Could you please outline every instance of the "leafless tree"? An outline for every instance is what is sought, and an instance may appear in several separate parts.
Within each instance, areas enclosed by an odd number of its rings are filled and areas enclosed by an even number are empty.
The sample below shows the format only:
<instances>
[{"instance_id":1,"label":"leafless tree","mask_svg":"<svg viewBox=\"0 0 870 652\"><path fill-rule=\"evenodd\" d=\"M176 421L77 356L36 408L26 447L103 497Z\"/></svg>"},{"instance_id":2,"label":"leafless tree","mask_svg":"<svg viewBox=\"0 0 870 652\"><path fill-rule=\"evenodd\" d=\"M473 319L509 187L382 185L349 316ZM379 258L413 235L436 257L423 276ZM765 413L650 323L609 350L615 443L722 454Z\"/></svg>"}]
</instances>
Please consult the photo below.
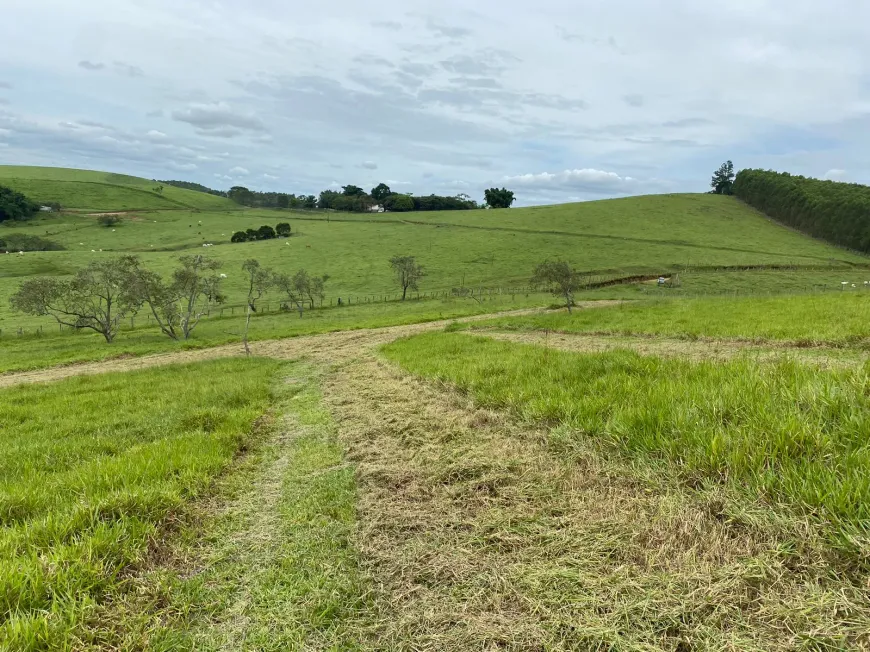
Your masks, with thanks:
<instances>
[{"instance_id":1,"label":"leafless tree","mask_svg":"<svg viewBox=\"0 0 870 652\"><path fill-rule=\"evenodd\" d=\"M246 354L250 356L250 349L248 343L248 335L251 317L253 313L257 310L256 303L269 289L274 283L274 277L270 270L262 267L257 259L247 259L242 266L242 270L248 275L248 290L245 327L243 337L243 342Z\"/></svg>"},{"instance_id":2,"label":"leafless tree","mask_svg":"<svg viewBox=\"0 0 870 652\"><path fill-rule=\"evenodd\" d=\"M88 329L100 333L109 344L113 341L119 330L123 318L136 312L143 302L131 289L130 279L138 264L136 256L123 256L112 260L93 262L77 272L71 280L62 280L51 278L35 278L24 282L10 300L12 308L24 313L39 316L51 316L60 324L80 329Z\"/></svg>"},{"instance_id":3,"label":"leafless tree","mask_svg":"<svg viewBox=\"0 0 870 652\"><path fill-rule=\"evenodd\" d=\"M408 289L418 290L418 282L425 274L424 268L416 262L415 256L397 256L392 257L389 262L398 283L402 288L402 301L406 299Z\"/></svg>"}]
</instances>

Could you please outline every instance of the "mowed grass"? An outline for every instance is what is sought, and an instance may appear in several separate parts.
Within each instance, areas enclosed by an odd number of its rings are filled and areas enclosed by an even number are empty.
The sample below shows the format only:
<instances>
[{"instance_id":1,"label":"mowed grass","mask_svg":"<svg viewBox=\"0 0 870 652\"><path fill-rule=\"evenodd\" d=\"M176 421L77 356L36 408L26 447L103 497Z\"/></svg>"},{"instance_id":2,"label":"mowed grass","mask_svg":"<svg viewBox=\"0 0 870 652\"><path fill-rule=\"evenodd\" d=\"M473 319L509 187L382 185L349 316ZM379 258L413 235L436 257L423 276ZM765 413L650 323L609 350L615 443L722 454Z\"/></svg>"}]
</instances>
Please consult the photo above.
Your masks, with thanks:
<instances>
[{"instance_id":1,"label":"mowed grass","mask_svg":"<svg viewBox=\"0 0 870 652\"><path fill-rule=\"evenodd\" d=\"M161 193L153 191L159 184L151 180L125 175L95 171L60 168L17 166L0 166L0 184L24 193L35 201L43 203L58 202L63 208L102 211L157 209L177 209L190 208L208 210L234 210L239 208L237 204L225 198L165 185Z\"/></svg>"},{"instance_id":2,"label":"mowed grass","mask_svg":"<svg viewBox=\"0 0 870 652\"><path fill-rule=\"evenodd\" d=\"M831 547L848 564L865 572L870 566L870 409L865 398L870 379L867 368L845 371L826 371L791 363L760 365L743 360L724 363L686 361L645 357L626 351L598 354L566 353L533 346L511 344L459 333L434 333L401 340L385 347L386 356L414 373L448 383L470 393L484 406L512 409L526 418L559 424L559 444L570 449L572 440L589 438L641 461L667 464L663 472L677 473L687 484L722 483L734 489L747 488L754 499L793 510L794 518L811 521L822 529Z\"/></svg>"},{"instance_id":3,"label":"mowed grass","mask_svg":"<svg viewBox=\"0 0 870 652\"><path fill-rule=\"evenodd\" d=\"M203 493L251 435L253 423L269 405L271 380L278 366L276 362L256 359L237 359L137 372L76 379L50 385L12 388L0 391L0 641L1 649L20 650L76 649L84 623L124 584L128 571L144 560L161 527L188 502Z\"/></svg>"},{"instance_id":4,"label":"mowed grass","mask_svg":"<svg viewBox=\"0 0 870 652\"><path fill-rule=\"evenodd\" d=\"M824 344L838 346L867 346L870 342L870 290L776 297L723 297L652 302L627 303L598 310L576 310L570 314L564 311L533 315L500 318L474 324L471 328L493 328L517 330L546 330L570 333L647 334L694 338L702 337L753 340L780 340L799 345Z\"/></svg>"}]
</instances>

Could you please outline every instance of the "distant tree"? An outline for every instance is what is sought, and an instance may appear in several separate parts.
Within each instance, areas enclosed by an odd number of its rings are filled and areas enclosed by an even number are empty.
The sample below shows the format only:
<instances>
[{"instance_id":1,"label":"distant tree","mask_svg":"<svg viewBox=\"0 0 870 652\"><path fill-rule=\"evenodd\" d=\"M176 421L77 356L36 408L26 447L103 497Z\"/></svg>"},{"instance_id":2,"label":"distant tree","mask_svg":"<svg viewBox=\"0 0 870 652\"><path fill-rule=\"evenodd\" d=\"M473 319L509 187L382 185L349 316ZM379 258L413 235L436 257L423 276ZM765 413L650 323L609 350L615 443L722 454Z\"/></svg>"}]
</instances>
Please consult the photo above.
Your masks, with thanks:
<instances>
[{"instance_id":1,"label":"distant tree","mask_svg":"<svg viewBox=\"0 0 870 652\"><path fill-rule=\"evenodd\" d=\"M547 289L553 294L564 299L570 313L574 303L574 294L581 285L581 275L573 269L569 263L560 261L545 261L537 266L530 283L536 287L543 287Z\"/></svg>"},{"instance_id":2,"label":"distant tree","mask_svg":"<svg viewBox=\"0 0 870 652\"><path fill-rule=\"evenodd\" d=\"M0 222L11 220L25 220L36 214L39 210L39 205L31 200L23 194L4 186L0 186Z\"/></svg>"},{"instance_id":3,"label":"distant tree","mask_svg":"<svg viewBox=\"0 0 870 652\"><path fill-rule=\"evenodd\" d=\"M732 161L728 160L720 166L713 176L711 182L711 194L732 195L735 177L734 168Z\"/></svg>"},{"instance_id":4,"label":"distant tree","mask_svg":"<svg viewBox=\"0 0 870 652\"><path fill-rule=\"evenodd\" d=\"M424 268L417 262L414 256L393 256L389 262L391 267L395 275L397 283L402 287L402 301L406 299L408 289L417 290L419 281L425 274Z\"/></svg>"},{"instance_id":5,"label":"distant tree","mask_svg":"<svg viewBox=\"0 0 870 652\"><path fill-rule=\"evenodd\" d=\"M274 275L273 280L274 285L283 295L286 301L286 306L293 306L299 313L300 318L302 317L305 309L305 300L310 289L311 280L306 270L300 269L292 277L288 274L278 274Z\"/></svg>"},{"instance_id":6,"label":"distant tree","mask_svg":"<svg viewBox=\"0 0 870 652\"><path fill-rule=\"evenodd\" d=\"M10 233L0 238L0 253L16 252L45 251L57 251L66 249L63 246L53 241L33 235L18 233Z\"/></svg>"},{"instance_id":7,"label":"distant tree","mask_svg":"<svg viewBox=\"0 0 870 652\"><path fill-rule=\"evenodd\" d=\"M120 216L113 214L105 214L98 216L97 221L101 226L108 228L118 225L121 221Z\"/></svg>"},{"instance_id":8,"label":"distant tree","mask_svg":"<svg viewBox=\"0 0 870 652\"><path fill-rule=\"evenodd\" d=\"M313 195L307 195L302 200L302 207L306 209L315 209L317 206L317 198Z\"/></svg>"},{"instance_id":9,"label":"distant tree","mask_svg":"<svg viewBox=\"0 0 870 652\"><path fill-rule=\"evenodd\" d=\"M247 237L248 241L255 241L259 239L259 231L251 228L245 230L245 234Z\"/></svg>"},{"instance_id":10,"label":"distant tree","mask_svg":"<svg viewBox=\"0 0 870 652\"><path fill-rule=\"evenodd\" d=\"M370 194L373 199L382 204L386 198L392 194L391 189L384 183L380 183L379 185L372 189Z\"/></svg>"},{"instance_id":11,"label":"distant tree","mask_svg":"<svg viewBox=\"0 0 870 652\"><path fill-rule=\"evenodd\" d=\"M81 329L88 329L100 333L109 344L113 341L119 330L123 319L137 310L141 305L141 299L133 290L130 280L139 262L135 256L123 256L112 260L93 262L79 271L69 280L41 277L25 281L10 299L10 306L17 311L36 316L52 316L59 324Z\"/></svg>"},{"instance_id":12,"label":"distant tree","mask_svg":"<svg viewBox=\"0 0 870 652\"><path fill-rule=\"evenodd\" d=\"M409 212L415 210L415 204L414 200L411 196L404 194L391 194L384 200L383 205L386 211L401 212Z\"/></svg>"},{"instance_id":13,"label":"distant tree","mask_svg":"<svg viewBox=\"0 0 870 652\"><path fill-rule=\"evenodd\" d=\"M174 271L170 280L166 282L156 273L137 265L133 268L128 276L128 290L140 304L146 304L162 332L173 340L189 339L200 319L210 310L211 306L223 303L224 298L220 291L222 277L216 272L220 267L220 263L200 255L194 256L183 256L179 258L180 266Z\"/></svg>"},{"instance_id":14,"label":"distant tree","mask_svg":"<svg viewBox=\"0 0 870 652\"><path fill-rule=\"evenodd\" d=\"M162 195L164 187L161 185L154 187L153 190L156 193Z\"/></svg>"},{"instance_id":15,"label":"distant tree","mask_svg":"<svg viewBox=\"0 0 870 652\"><path fill-rule=\"evenodd\" d=\"M228 198L242 205L249 206L253 206L255 202L255 198L254 193L247 188L242 186L233 186L227 193Z\"/></svg>"},{"instance_id":16,"label":"distant tree","mask_svg":"<svg viewBox=\"0 0 870 652\"><path fill-rule=\"evenodd\" d=\"M325 283L330 279L329 275L323 275L323 276L311 278L306 289L306 294L310 302L310 306L313 310L317 301L322 302L325 296Z\"/></svg>"},{"instance_id":17,"label":"distant tree","mask_svg":"<svg viewBox=\"0 0 870 652\"><path fill-rule=\"evenodd\" d=\"M515 201L514 192L503 188L490 188L485 191L485 203L491 208L510 208L514 201Z\"/></svg>"},{"instance_id":18,"label":"distant tree","mask_svg":"<svg viewBox=\"0 0 870 652\"><path fill-rule=\"evenodd\" d=\"M250 351L248 343L248 336L251 317L253 313L257 310L256 305L257 301L266 293L273 284L273 275L271 271L262 267L258 261L254 259L248 259L243 263L242 268L247 276L248 286L245 327L243 337L243 342L246 355L250 355Z\"/></svg>"},{"instance_id":19,"label":"distant tree","mask_svg":"<svg viewBox=\"0 0 870 652\"><path fill-rule=\"evenodd\" d=\"M249 241L249 237L247 233L243 231L237 231L232 235L231 240L232 243L241 243Z\"/></svg>"},{"instance_id":20,"label":"distant tree","mask_svg":"<svg viewBox=\"0 0 870 652\"><path fill-rule=\"evenodd\" d=\"M173 272L172 289L177 302L180 315L181 332L185 340L189 338L202 317L215 305L223 303L225 298L220 289L222 277L217 273L221 266L219 261L200 255L187 255L179 257L180 267Z\"/></svg>"},{"instance_id":21,"label":"distant tree","mask_svg":"<svg viewBox=\"0 0 870 652\"><path fill-rule=\"evenodd\" d=\"M263 225L257 230L258 240L264 240L273 239L277 237L276 232L274 228L268 225Z\"/></svg>"},{"instance_id":22,"label":"distant tree","mask_svg":"<svg viewBox=\"0 0 870 652\"><path fill-rule=\"evenodd\" d=\"M340 197L340 193L330 190L325 190L320 193L317 203L317 207L321 209L329 209L334 208L334 204L338 197Z\"/></svg>"},{"instance_id":23,"label":"distant tree","mask_svg":"<svg viewBox=\"0 0 870 652\"><path fill-rule=\"evenodd\" d=\"M286 209L290 207L290 196L282 193L277 195L277 207L281 209Z\"/></svg>"},{"instance_id":24,"label":"distant tree","mask_svg":"<svg viewBox=\"0 0 870 652\"><path fill-rule=\"evenodd\" d=\"M365 194L364 190L358 186L352 185L347 185L342 187L343 195L351 197L358 196L364 196Z\"/></svg>"},{"instance_id":25,"label":"distant tree","mask_svg":"<svg viewBox=\"0 0 870 652\"><path fill-rule=\"evenodd\" d=\"M278 237L286 238L291 236L291 225L288 223L280 223L275 226L275 231Z\"/></svg>"}]
</instances>

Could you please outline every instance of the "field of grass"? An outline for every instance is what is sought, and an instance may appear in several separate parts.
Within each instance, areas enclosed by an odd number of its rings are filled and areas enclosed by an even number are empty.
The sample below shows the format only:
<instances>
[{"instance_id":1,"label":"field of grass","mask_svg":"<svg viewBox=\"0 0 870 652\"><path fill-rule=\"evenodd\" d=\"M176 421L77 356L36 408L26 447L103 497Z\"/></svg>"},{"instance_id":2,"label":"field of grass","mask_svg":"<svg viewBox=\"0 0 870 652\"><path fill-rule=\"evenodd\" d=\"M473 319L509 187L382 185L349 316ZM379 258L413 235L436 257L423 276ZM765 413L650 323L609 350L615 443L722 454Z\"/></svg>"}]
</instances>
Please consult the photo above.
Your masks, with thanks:
<instances>
[{"instance_id":1,"label":"field of grass","mask_svg":"<svg viewBox=\"0 0 870 652\"><path fill-rule=\"evenodd\" d=\"M241 266L245 259L256 258L265 266L292 272L301 267L314 274L329 274L328 299L396 294L397 288L387 262L396 253L415 255L428 270L420 291L448 291L454 287L506 287L526 285L536 264L547 258L564 258L595 280L623 276L680 273L684 286L672 295L732 292L812 291L838 288L839 278L862 280L870 259L813 240L770 222L732 198L707 195L674 195L513 210L359 216L258 210L234 211L154 211L129 213L117 227L104 228L88 215L46 215L27 223L0 224L0 234L18 232L47 238L64 246L67 250L0 256L0 329L33 326L24 316L10 314L7 300L23 279L40 275L66 276L89 262L123 253L139 254L147 264L168 275L178 254L204 251L223 262L229 305L242 305L245 287ZM288 220L295 234L290 239L229 245L232 232ZM716 267L794 265L798 268L786 271L712 272ZM658 293L659 288L645 286L607 290L607 296L635 297Z\"/></svg>"},{"instance_id":2,"label":"field of grass","mask_svg":"<svg viewBox=\"0 0 870 652\"><path fill-rule=\"evenodd\" d=\"M82 648L76 644L80 630L121 589L130 571L143 561L163 528L189 501L206 491L244 443L251 440L253 422L268 409L277 362L257 359L238 359L79 379L49 385L10 388L0 392L0 526L0 648L11 650L50 650Z\"/></svg>"},{"instance_id":3,"label":"field of grass","mask_svg":"<svg viewBox=\"0 0 870 652\"><path fill-rule=\"evenodd\" d=\"M592 438L614 449L642 459L665 460L690 484L709 482L749 487L762 500L773 505L789 504L800 518L814 520L827 532L831 546L866 571L870 566L867 524L870 517L870 445L865 434L870 426L870 411L864 397L870 378L866 370L828 371L787 363L763 366L748 362L702 363L644 357L627 351L587 355L512 344L456 333L434 333L401 340L386 347L386 356L414 373L456 385L487 407L512 409L526 418L562 425L563 445L573 438Z\"/></svg>"},{"instance_id":4,"label":"field of grass","mask_svg":"<svg viewBox=\"0 0 870 652\"><path fill-rule=\"evenodd\" d=\"M96 211L116 211L164 209L236 210L240 207L228 199L166 185L160 194L153 189L160 185L150 180L124 175L94 171L59 168L8 166L0 165L0 184L14 189L41 203L59 202L63 208Z\"/></svg>"},{"instance_id":5,"label":"field of grass","mask_svg":"<svg viewBox=\"0 0 870 652\"><path fill-rule=\"evenodd\" d=\"M234 342L240 343L244 320L241 310L236 309L233 317L228 309L224 318L213 317L203 320L188 342L171 341L155 327L142 326L147 323L145 315L138 317L138 326L133 330L124 330L111 345L107 345L101 336L87 332L73 333L59 333L56 326L47 323L43 336L31 334L20 337L13 331L5 330L0 336L0 373L33 369L76 362L97 361L115 358L210 347ZM469 299L452 298L354 305L309 311L300 319L296 313L255 314L251 322L249 340L254 341L347 330L393 326L485 314L499 311L546 306L550 300L547 294L487 297L479 303Z\"/></svg>"},{"instance_id":6,"label":"field of grass","mask_svg":"<svg viewBox=\"0 0 870 652\"><path fill-rule=\"evenodd\" d=\"M565 311L536 315L501 318L475 324L471 328L492 328L526 330L547 330L571 333L651 334L691 338L703 337L760 340L786 340L800 345L825 344L837 346L854 345L865 347L870 343L870 290L785 297L757 297L689 299L626 304L595 311L577 310L570 314Z\"/></svg>"}]
</instances>

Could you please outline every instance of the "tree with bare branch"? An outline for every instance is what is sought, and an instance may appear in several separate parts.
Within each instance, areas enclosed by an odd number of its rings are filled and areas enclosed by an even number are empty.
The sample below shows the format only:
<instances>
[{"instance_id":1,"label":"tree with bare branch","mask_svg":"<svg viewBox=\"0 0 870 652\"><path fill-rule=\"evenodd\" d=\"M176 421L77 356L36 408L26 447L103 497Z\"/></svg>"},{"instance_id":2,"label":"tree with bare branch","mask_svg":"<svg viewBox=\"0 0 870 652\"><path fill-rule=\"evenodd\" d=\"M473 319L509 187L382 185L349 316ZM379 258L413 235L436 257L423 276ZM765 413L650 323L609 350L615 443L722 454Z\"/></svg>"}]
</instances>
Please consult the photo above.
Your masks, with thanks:
<instances>
[{"instance_id":1,"label":"tree with bare branch","mask_svg":"<svg viewBox=\"0 0 870 652\"><path fill-rule=\"evenodd\" d=\"M402 302L406 299L408 289L417 291L419 281L425 274L423 266L418 264L414 256L397 256L392 257L389 262L398 283L402 289Z\"/></svg>"},{"instance_id":2,"label":"tree with bare branch","mask_svg":"<svg viewBox=\"0 0 870 652\"><path fill-rule=\"evenodd\" d=\"M113 341L119 330L123 319L136 312L143 302L131 289L130 279L139 262L135 256L123 256L112 260L92 262L86 267L78 271L72 279L36 278L24 282L10 300L12 308L24 313L37 316L51 316L60 324L79 329L89 329L101 334L109 344Z\"/></svg>"},{"instance_id":3,"label":"tree with bare branch","mask_svg":"<svg viewBox=\"0 0 870 652\"><path fill-rule=\"evenodd\" d=\"M247 259L242 266L242 270L247 274L248 286L246 317L243 341L246 355L250 355L250 349L248 343L248 334L252 314L257 311L256 304L274 284L274 276L270 270L263 268L257 259Z\"/></svg>"}]
</instances>

